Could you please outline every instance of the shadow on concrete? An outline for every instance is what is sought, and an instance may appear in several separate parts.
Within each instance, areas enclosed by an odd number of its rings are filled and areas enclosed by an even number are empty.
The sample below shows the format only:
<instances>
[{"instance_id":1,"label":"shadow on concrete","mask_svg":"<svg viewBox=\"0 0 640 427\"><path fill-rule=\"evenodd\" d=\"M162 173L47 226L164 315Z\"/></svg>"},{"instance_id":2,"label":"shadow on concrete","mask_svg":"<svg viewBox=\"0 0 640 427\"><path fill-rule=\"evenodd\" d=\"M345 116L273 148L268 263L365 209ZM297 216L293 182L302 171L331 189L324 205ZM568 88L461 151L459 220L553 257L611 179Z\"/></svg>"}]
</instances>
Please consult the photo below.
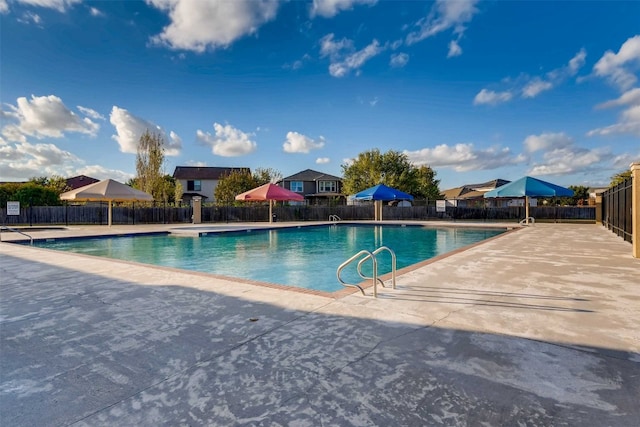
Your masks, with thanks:
<instances>
[{"instance_id":1,"label":"shadow on concrete","mask_svg":"<svg viewBox=\"0 0 640 427\"><path fill-rule=\"evenodd\" d=\"M4 255L0 261L0 348L1 354L0 423L7 426L114 425L159 426L192 425L379 425L383 426L468 425L600 425L637 426L640 419L640 354L604 348L572 346L508 336L331 314L324 309L336 303L328 299L311 310L300 310L189 288L180 283L168 286L144 285Z\"/></svg>"},{"instance_id":2,"label":"shadow on concrete","mask_svg":"<svg viewBox=\"0 0 640 427\"><path fill-rule=\"evenodd\" d=\"M504 307L531 310L561 311L581 313L593 313L593 310L559 306L546 304L532 304L509 301L509 299L531 299L548 300L562 302L587 302L590 300L582 298L565 297L493 291L479 291L470 289L460 288L426 287L422 286L419 288L409 288L401 293L393 293L385 294L384 298L388 299L453 304L481 306ZM485 299L471 298L474 296L484 296L504 299L504 301L498 301L494 299Z\"/></svg>"}]
</instances>

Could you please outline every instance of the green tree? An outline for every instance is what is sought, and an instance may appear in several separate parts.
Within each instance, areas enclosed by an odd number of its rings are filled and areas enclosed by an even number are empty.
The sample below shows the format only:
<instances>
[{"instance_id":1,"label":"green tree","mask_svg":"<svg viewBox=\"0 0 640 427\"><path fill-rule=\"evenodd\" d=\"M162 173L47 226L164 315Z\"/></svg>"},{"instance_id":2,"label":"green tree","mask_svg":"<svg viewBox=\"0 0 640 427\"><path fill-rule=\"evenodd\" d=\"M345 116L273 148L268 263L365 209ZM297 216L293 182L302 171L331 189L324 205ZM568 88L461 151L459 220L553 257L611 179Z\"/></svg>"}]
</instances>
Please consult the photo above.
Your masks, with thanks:
<instances>
[{"instance_id":1,"label":"green tree","mask_svg":"<svg viewBox=\"0 0 640 427\"><path fill-rule=\"evenodd\" d=\"M567 187L575 193L568 202L573 206L580 205L584 204L584 201L589 199L589 187L583 186L572 186Z\"/></svg>"},{"instance_id":2,"label":"green tree","mask_svg":"<svg viewBox=\"0 0 640 427\"><path fill-rule=\"evenodd\" d=\"M215 204L222 206L234 205L238 204L235 199L236 195L256 187L260 185L255 177L247 170L233 170L228 174L221 177L214 191Z\"/></svg>"},{"instance_id":3,"label":"green tree","mask_svg":"<svg viewBox=\"0 0 640 427\"><path fill-rule=\"evenodd\" d=\"M14 195L15 199L23 206L54 206L61 205L62 203L59 198L59 194L54 190L32 182L27 182L29 183L22 184L17 190Z\"/></svg>"},{"instance_id":4,"label":"green tree","mask_svg":"<svg viewBox=\"0 0 640 427\"><path fill-rule=\"evenodd\" d=\"M419 166L416 171L417 187L411 194L415 197L422 198L429 200L434 200L441 199L442 197L439 187L440 180L435 179L437 173L430 167L426 165Z\"/></svg>"},{"instance_id":5,"label":"green tree","mask_svg":"<svg viewBox=\"0 0 640 427\"><path fill-rule=\"evenodd\" d=\"M406 154L392 150L382 154L377 148L360 153L351 164L342 165L343 173L343 188L345 193L354 194L362 190L381 183L408 193L419 198L436 199L440 197L440 192L438 187L439 181L435 179L436 173L428 166L416 167L408 158Z\"/></svg>"},{"instance_id":6,"label":"green tree","mask_svg":"<svg viewBox=\"0 0 640 427\"><path fill-rule=\"evenodd\" d=\"M70 189L67 185L66 179L60 176L56 175L52 175L51 177L42 176L38 177L31 177L28 182L42 187L47 188L57 193L58 195Z\"/></svg>"},{"instance_id":7,"label":"green tree","mask_svg":"<svg viewBox=\"0 0 640 427\"><path fill-rule=\"evenodd\" d=\"M19 189L23 184L19 183L5 183L0 185L0 207L5 208L7 201L18 201L16 194Z\"/></svg>"},{"instance_id":8,"label":"green tree","mask_svg":"<svg viewBox=\"0 0 640 427\"><path fill-rule=\"evenodd\" d=\"M176 187L176 181L174 177L166 173L161 179L159 188L160 192L161 199L165 204L170 203L175 203Z\"/></svg>"},{"instance_id":9,"label":"green tree","mask_svg":"<svg viewBox=\"0 0 640 427\"><path fill-rule=\"evenodd\" d=\"M164 138L158 133L151 133L147 130L140 138L137 149L136 164L136 168L137 176L134 178L137 188L150 194L158 201L164 200L165 188L163 175L164 153Z\"/></svg>"},{"instance_id":10,"label":"green tree","mask_svg":"<svg viewBox=\"0 0 640 427\"><path fill-rule=\"evenodd\" d=\"M282 174L275 169L271 168L256 168L254 171L253 176L256 182L257 186L262 185L269 183L274 183L282 179Z\"/></svg>"},{"instance_id":11,"label":"green tree","mask_svg":"<svg viewBox=\"0 0 640 427\"><path fill-rule=\"evenodd\" d=\"M613 187L621 183L630 178L631 178L631 172L632 171L628 170L627 171L621 172L611 177L610 187Z\"/></svg>"},{"instance_id":12,"label":"green tree","mask_svg":"<svg viewBox=\"0 0 640 427\"><path fill-rule=\"evenodd\" d=\"M182 201L183 192L183 187L180 181L175 181L174 194L174 203L178 204L178 203Z\"/></svg>"}]
</instances>

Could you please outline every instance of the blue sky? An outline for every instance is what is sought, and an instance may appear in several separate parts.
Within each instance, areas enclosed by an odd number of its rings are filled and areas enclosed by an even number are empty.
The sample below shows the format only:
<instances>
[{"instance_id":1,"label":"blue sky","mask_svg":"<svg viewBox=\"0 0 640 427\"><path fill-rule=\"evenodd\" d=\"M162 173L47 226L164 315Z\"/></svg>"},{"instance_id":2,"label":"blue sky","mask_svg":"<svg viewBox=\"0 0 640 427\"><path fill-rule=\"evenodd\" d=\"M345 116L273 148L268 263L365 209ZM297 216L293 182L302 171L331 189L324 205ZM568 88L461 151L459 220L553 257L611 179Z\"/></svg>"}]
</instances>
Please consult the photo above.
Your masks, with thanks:
<instances>
[{"instance_id":1,"label":"blue sky","mask_svg":"<svg viewBox=\"0 0 640 427\"><path fill-rule=\"evenodd\" d=\"M0 181L25 180L33 176L82 174L125 181L135 174L136 141L146 128L161 133L167 142L166 173L172 173L176 165L191 165L275 168L285 177L308 168L340 176L342 166L363 151L375 148L405 152L416 165L429 164L437 173L442 189L499 178L514 179L528 174L563 185L608 185L611 176L640 160L640 1L434 1L319 0L311 1L242 0L150 0L144 1L0 0Z\"/></svg>"}]
</instances>

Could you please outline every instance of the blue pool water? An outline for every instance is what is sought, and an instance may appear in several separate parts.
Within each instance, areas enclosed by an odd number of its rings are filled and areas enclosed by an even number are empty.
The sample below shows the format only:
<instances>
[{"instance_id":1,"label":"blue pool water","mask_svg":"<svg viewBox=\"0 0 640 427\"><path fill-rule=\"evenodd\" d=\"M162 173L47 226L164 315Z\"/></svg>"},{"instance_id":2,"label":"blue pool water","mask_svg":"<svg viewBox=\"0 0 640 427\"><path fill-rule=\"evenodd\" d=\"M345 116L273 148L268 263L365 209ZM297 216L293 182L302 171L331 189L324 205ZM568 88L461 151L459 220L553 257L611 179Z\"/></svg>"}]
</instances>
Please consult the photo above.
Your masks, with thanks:
<instances>
[{"instance_id":1,"label":"blue pool water","mask_svg":"<svg viewBox=\"0 0 640 427\"><path fill-rule=\"evenodd\" d=\"M348 225L340 225L217 233L199 237L163 235L66 239L35 243L40 247L164 266L331 292L344 288L336 279L336 269L342 262L363 249L372 251L383 245L389 247L396 253L398 269L497 235L505 231L496 229L444 228L430 228L419 226L388 226ZM378 255L380 275L390 271L390 255L384 252ZM358 283L362 280L356 275L355 264L343 272L343 277L351 283Z\"/></svg>"}]
</instances>

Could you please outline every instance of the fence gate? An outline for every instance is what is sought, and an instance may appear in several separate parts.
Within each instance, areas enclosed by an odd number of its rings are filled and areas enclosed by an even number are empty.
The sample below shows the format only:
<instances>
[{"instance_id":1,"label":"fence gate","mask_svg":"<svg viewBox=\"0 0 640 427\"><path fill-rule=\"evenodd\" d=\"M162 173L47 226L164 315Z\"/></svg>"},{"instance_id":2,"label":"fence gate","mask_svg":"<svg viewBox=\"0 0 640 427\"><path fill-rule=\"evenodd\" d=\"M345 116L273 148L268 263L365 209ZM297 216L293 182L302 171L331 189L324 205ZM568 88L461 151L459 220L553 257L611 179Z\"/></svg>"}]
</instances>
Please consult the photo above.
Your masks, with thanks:
<instances>
[{"instance_id":1,"label":"fence gate","mask_svg":"<svg viewBox=\"0 0 640 427\"><path fill-rule=\"evenodd\" d=\"M609 189L603 193L602 210L603 225L621 237L626 241L632 242L632 179L630 178L623 182Z\"/></svg>"}]
</instances>

